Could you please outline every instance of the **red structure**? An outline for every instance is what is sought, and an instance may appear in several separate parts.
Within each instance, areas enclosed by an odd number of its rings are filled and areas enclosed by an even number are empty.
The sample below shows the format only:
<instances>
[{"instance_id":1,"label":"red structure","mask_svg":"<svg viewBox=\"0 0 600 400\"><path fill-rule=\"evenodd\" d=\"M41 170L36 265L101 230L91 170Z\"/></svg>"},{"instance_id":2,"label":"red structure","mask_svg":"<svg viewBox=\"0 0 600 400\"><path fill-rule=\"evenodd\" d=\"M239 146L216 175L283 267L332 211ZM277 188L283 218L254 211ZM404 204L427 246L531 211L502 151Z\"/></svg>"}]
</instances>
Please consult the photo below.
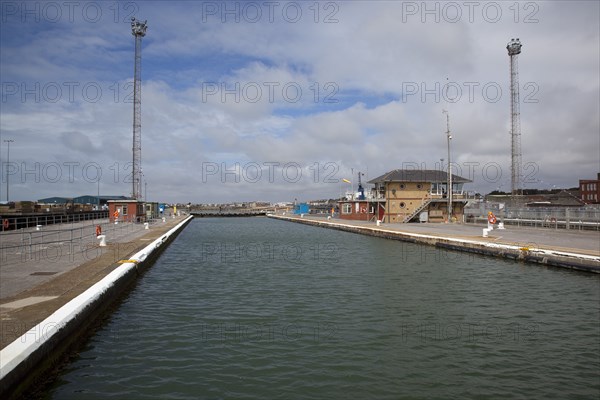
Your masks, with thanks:
<instances>
[{"instance_id":1,"label":"red structure","mask_svg":"<svg viewBox=\"0 0 600 400\"><path fill-rule=\"evenodd\" d=\"M144 203L145 202L131 199L129 200L108 200L109 214L109 218L110 222L140 222L145 221L146 215L144 208Z\"/></svg>"},{"instance_id":2,"label":"red structure","mask_svg":"<svg viewBox=\"0 0 600 400\"><path fill-rule=\"evenodd\" d=\"M370 221L383 220L385 209L384 201L372 200L346 200L339 202L340 212L340 219Z\"/></svg>"},{"instance_id":3,"label":"red structure","mask_svg":"<svg viewBox=\"0 0 600 400\"><path fill-rule=\"evenodd\" d=\"M589 204L600 204L600 173L597 174L597 179L593 180L579 180L579 186L581 199L584 203Z\"/></svg>"},{"instance_id":4,"label":"red structure","mask_svg":"<svg viewBox=\"0 0 600 400\"><path fill-rule=\"evenodd\" d=\"M579 179L579 191L581 194L581 200L586 204L600 204L600 171L598 174L598 179Z\"/></svg>"}]
</instances>

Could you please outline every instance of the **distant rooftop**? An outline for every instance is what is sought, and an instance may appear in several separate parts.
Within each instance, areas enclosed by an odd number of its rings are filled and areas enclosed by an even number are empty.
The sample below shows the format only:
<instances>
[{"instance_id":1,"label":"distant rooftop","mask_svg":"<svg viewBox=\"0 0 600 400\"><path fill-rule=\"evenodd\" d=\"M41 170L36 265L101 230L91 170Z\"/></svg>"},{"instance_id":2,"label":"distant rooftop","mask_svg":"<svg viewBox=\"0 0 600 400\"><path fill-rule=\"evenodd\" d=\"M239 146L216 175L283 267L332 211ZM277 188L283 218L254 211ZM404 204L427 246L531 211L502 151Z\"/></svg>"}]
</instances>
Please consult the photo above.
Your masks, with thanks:
<instances>
[{"instance_id":1,"label":"distant rooftop","mask_svg":"<svg viewBox=\"0 0 600 400\"><path fill-rule=\"evenodd\" d=\"M410 169L406 170L400 169L395 169L367 182L373 184L387 182L419 182L442 183L447 182L448 178L447 172L438 170L418 170ZM454 174L452 174L453 183L468 183L473 181Z\"/></svg>"},{"instance_id":2,"label":"distant rooftop","mask_svg":"<svg viewBox=\"0 0 600 400\"><path fill-rule=\"evenodd\" d=\"M111 195L99 195L101 196L93 195L82 195L84 196L72 197L53 197L45 198L37 200L38 203L49 204L64 204L72 201L75 203L84 203L97 202L99 197L101 202L105 202L108 200L119 200L128 199L130 198L125 196Z\"/></svg>"}]
</instances>

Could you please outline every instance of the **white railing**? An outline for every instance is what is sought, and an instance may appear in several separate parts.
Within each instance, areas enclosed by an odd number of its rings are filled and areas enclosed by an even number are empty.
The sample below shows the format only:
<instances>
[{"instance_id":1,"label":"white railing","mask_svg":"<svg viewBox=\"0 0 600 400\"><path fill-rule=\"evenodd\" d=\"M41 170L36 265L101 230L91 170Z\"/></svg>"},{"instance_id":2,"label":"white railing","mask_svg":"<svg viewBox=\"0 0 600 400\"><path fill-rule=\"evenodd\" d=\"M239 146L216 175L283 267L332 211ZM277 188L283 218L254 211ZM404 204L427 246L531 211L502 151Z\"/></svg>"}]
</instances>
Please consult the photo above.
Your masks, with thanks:
<instances>
[{"instance_id":1,"label":"white railing","mask_svg":"<svg viewBox=\"0 0 600 400\"><path fill-rule=\"evenodd\" d=\"M500 221L508 225L528 226L559 229L596 230L600 230L600 208L588 208L552 207L544 208L530 207L498 209L498 204L490 204L482 203L476 208L465 208L464 213L466 223L487 223L487 215L488 211L492 211Z\"/></svg>"}]
</instances>

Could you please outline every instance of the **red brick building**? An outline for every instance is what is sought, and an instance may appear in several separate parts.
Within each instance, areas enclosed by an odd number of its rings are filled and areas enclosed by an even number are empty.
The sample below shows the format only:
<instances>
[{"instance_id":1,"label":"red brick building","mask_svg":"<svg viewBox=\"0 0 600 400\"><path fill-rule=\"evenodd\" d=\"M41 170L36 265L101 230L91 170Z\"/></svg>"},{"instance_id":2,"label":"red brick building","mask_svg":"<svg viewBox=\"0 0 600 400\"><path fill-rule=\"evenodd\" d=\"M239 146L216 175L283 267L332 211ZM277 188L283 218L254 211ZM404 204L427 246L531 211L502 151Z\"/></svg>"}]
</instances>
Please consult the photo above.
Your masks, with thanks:
<instances>
[{"instance_id":1,"label":"red brick building","mask_svg":"<svg viewBox=\"0 0 600 400\"><path fill-rule=\"evenodd\" d=\"M363 200L343 200L338 203L340 208L339 213L340 219L366 221L371 221L382 220L385 212L385 199L365 199Z\"/></svg>"},{"instance_id":2,"label":"red brick building","mask_svg":"<svg viewBox=\"0 0 600 400\"><path fill-rule=\"evenodd\" d=\"M600 173L597 174L597 179L587 180L579 180L579 186L581 199L584 203L589 204L600 204Z\"/></svg>"},{"instance_id":3,"label":"red brick building","mask_svg":"<svg viewBox=\"0 0 600 400\"><path fill-rule=\"evenodd\" d=\"M109 214L109 220L112 222L116 221L121 222L141 222L145 220L146 216L144 208L144 201L132 200L108 200Z\"/></svg>"}]
</instances>

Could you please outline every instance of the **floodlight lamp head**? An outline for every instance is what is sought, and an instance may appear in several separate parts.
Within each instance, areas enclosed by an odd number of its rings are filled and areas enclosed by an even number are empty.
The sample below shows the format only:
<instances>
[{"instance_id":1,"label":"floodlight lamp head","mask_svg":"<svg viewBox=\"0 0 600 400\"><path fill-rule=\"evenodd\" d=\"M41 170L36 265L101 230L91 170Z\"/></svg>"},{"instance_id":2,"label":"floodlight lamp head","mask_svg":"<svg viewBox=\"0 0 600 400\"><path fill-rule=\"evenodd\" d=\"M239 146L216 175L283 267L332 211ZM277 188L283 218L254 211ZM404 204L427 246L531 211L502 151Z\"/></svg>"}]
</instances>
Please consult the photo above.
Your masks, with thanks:
<instances>
[{"instance_id":1,"label":"floodlight lamp head","mask_svg":"<svg viewBox=\"0 0 600 400\"><path fill-rule=\"evenodd\" d=\"M507 45L506 49L507 48L509 56L517 55L521 53L521 49L522 45L519 39L519 38L514 39L514 37Z\"/></svg>"},{"instance_id":2,"label":"floodlight lamp head","mask_svg":"<svg viewBox=\"0 0 600 400\"><path fill-rule=\"evenodd\" d=\"M142 37L146 35L147 25L147 20L143 22L136 20L136 18L135 17L131 17L131 21L132 35L136 36L140 36Z\"/></svg>"}]
</instances>

